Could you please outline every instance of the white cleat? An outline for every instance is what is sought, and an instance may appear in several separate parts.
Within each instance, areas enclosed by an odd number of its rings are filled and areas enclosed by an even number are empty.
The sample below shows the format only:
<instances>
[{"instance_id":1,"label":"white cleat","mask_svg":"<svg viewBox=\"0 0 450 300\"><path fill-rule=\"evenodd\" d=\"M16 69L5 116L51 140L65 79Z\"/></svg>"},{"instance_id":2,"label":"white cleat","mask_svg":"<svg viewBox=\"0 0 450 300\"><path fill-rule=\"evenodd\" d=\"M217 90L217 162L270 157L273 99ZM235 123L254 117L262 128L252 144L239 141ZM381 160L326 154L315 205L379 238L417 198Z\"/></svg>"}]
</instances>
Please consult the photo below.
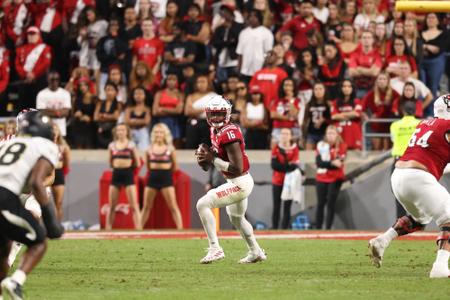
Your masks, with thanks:
<instances>
[{"instance_id":1,"label":"white cleat","mask_svg":"<svg viewBox=\"0 0 450 300\"><path fill-rule=\"evenodd\" d=\"M267 257L264 250L262 249L257 252L253 252L249 251L247 255L248 256L246 256L240 260L239 259L239 264L247 264L261 262L267 260Z\"/></svg>"},{"instance_id":2,"label":"white cleat","mask_svg":"<svg viewBox=\"0 0 450 300\"><path fill-rule=\"evenodd\" d=\"M23 300L22 291L22 286L12 279L12 278L8 277L1 282L1 287L3 296L9 295L9 299L16 300Z\"/></svg>"},{"instance_id":3,"label":"white cleat","mask_svg":"<svg viewBox=\"0 0 450 300\"><path fill-rule=\"evenodd\" d=\"M380 268L382 264L384 251L387 247L380 239L376 238L369 240L369 246L368 244L369 251L369 255L373 265L378 268Z\"/></svg>"},{"instance_id":4,"label":"white cleat","mask_svg":"<svg viewBox=\"0 0 450 300\"><path fill-rule=\"evenodd\" d=\"M225 255L223 249L219 247L220 248L208 248L207 251L208 251L205 257L203 257L200 261L200 263L205 264L207 264L224 259L225 257Z\"/></svg>"},{"instance_id":5,"label":"white cleat","mask_svg":"<svg viewBox=\"0 0 450 300\"><path fill-rule=\"evenodd\" d=\"M449 278L450 276L450 270L449 270L447 265L443 264L434 263L432 268L430 272L430 278Z\"/></svg>"}]
</instances>

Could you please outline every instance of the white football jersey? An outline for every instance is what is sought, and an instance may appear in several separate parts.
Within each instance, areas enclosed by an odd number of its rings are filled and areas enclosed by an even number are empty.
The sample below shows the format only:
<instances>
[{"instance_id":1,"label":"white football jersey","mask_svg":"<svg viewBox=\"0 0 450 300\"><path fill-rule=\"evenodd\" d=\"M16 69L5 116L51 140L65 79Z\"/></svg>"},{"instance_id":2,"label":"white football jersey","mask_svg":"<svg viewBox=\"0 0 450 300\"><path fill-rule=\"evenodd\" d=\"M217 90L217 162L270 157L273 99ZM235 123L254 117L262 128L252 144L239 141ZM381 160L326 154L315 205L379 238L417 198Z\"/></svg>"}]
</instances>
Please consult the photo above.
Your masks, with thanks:
<instances>
[{"instance_id":1,"label":"white football jersey","mask_svg":"<svg viewBox=\"0 0 450 300\"><path fill-rule=\"evenodd\" d=\"M6 143L10 140L15 138L15 135L8 135L4 136L1 140L0 138L0 147Z\"/></svg>"},{"instance_id":2,"label":"white football jersey","mask_svg":"<svg viewBox=\"0 0 450 300\"><path fill-rule=\"evenodd\" d=\"M57 145L51 141L47 139L39 137L16 137L8 141L0 147L0 186L4 187L17 195L19 195L26 184L30 174L36 163L40 158L44 158L48 160L54 168L58 160L58 155L59 151Z\"/></svg>"}]
</instances>

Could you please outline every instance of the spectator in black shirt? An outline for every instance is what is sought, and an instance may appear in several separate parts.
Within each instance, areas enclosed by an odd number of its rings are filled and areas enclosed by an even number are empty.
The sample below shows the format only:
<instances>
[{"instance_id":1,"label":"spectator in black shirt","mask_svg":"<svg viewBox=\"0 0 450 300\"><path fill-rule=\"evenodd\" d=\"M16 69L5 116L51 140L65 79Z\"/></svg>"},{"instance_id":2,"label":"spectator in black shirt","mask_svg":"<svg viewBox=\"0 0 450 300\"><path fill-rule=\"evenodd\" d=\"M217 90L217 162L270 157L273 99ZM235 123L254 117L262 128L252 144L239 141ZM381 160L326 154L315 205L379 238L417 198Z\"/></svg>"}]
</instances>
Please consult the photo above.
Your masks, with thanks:
<instances>
[{"instance_id":1,"label":"spectator in black shirt","mask_svg":"<svg viewBox=\"0 0 450 300\"><path fill-rule=\"evenodd\" d=\"M207 48L207 44L210 39L211 31L209 23L205 19L202 15L202 11L199 5L194 3L189 6L187 20L183 22L183 28L186 34L186 39L194 43L196 53L195 62L199 64L200 63L208 63L210 59L210 52Z\"/></svg>"},{"instance_id":2,"label":"spectator in black shirt","mask_svg":"<svg viewBox=\"0 0 450 300\"><path fill-rule=\"evenodd\" d=\"M164 55L164 59L169 65L168 72L177 74L181 79L182 75L182 71L184 67L193 63L196 57L195 46L192 42L186 40L186 35L181 24L178 23L173 25L173 33L175 37L173 41L167 44Z\"/></svg>"},{"instance_id":3,"label":"spectator in black shirt","mask_svg":"<svg viewBox=\"0 0 450 300\"><path fill-rule=\"evenodd\" d=\"M226 80L230 74L237 74L238 56L235 51L237 46L239 35L245 25L235 22L234 9L228 5L221 5L219 13L224 19L223 25L219 26L214 33L211 43L216 51L215 61L217 62L217 78L220 83Z\"/></svg>"},{"instance_id":4,"label":"spectator in black shirt","mask_svg":"<svg viewBox=\"0 0 450 300\"><path fill-rule=\"evenodd\" d=\"M120 28L118 20L111 20L109 24L108 35L107 35L100 39L97 45L96 52L97 58L100 63L101 78L100 79L100 89L103 89L104 85L107 81L108 75L109 70L112 65L119 65L123 71L124 69L125 59L128 48L126 43L120 39L119 34L119 28Z\"/></svg>"},{"instance_id":5,"label":"spectator in black shirt","mask_svg":"<svg viewBox=\"0 0 450 300\"><path fill-rule=\"evenodd\" d=\"M128 79L128 74L130 74L132 67L132 53L131 49L135 39L142 36L142 31L140 26L137 21L137 15L134 7L130 6L125 9L124 16L124 26L121 28L120 37L128 46L128 51L127 49L124 67L124 71Z\"/></svg>"}]
</instances>

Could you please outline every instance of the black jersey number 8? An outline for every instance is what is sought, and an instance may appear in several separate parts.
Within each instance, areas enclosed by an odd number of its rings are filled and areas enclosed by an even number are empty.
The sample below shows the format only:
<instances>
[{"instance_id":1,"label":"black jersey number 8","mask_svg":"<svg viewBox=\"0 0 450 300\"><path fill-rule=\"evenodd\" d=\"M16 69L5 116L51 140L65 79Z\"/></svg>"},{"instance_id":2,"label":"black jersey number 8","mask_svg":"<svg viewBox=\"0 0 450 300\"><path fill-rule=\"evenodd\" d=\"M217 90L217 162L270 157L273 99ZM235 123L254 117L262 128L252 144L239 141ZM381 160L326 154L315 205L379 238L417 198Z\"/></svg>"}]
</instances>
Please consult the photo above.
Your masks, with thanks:
<instances>
[{"instance_id":1,"label":"black jersey number 8","mask_svg":"<svg viewBox=\"0 0 450 300\"><path fill-rule=\"evenodd\" d=\"M20 157L25 150L27 146L23 143L15 143L11 145L10 145L0 157L0 165L10 165L16 162ZM1 151L3 147L0 150Z\"/></svg>"}]
</instances>

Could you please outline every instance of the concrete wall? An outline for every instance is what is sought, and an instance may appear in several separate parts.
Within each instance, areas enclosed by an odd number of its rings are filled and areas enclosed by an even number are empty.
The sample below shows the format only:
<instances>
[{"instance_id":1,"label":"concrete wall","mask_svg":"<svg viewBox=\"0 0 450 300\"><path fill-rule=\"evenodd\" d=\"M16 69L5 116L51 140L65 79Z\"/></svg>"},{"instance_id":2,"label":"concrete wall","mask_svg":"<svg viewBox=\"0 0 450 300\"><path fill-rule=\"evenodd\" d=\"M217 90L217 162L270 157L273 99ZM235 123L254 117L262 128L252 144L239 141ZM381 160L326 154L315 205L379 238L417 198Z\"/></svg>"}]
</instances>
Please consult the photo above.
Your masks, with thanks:
<instances>
[{"instance_id":1,"label":"concrete wall","mask_svg":"<svg viewBox=\"0 0 450 300\"><path fill-rule=\"evenodd\" d=\"M338 200L335 224L335 229L384 229L395 221L395 205L389 182L390 173L390 161L375 169L351 185L345 184ZM105 151L90 151L88 152L75 152L70 174L68 175L64 205L65 220L73 221L81 219L91 225L98 223L98 201L99 179L104 170L108 168ZM190 175L192 180L191 219L193 228L200 228L201 224L195 208L196 201L204 194L204 185L207 181L207 173L202 171L196 164L191 151L179 151L180 169ZM262 221L271 227L272 193L271 185L256 185L249 199L249 204L247 216L251 222ZM267 151L250 152L251 172L256 182L265 181L270 182L272 173L269 162L271 154ZM314 223L315 206L316 200L315 189L312 185L306 188L306 212ZM307 177L314 177L313 153L301 152L301 159L305 164ZM371 158L363 158L356 154L350 155L347 165L349 170ZM221 213L221 228L231 228L224 209ZM450 177L444 177L443 182L445 186L450 187ZM299 211L299 207L294 204L291 211L293 216Z\"/></svg>"}]
</instances>

